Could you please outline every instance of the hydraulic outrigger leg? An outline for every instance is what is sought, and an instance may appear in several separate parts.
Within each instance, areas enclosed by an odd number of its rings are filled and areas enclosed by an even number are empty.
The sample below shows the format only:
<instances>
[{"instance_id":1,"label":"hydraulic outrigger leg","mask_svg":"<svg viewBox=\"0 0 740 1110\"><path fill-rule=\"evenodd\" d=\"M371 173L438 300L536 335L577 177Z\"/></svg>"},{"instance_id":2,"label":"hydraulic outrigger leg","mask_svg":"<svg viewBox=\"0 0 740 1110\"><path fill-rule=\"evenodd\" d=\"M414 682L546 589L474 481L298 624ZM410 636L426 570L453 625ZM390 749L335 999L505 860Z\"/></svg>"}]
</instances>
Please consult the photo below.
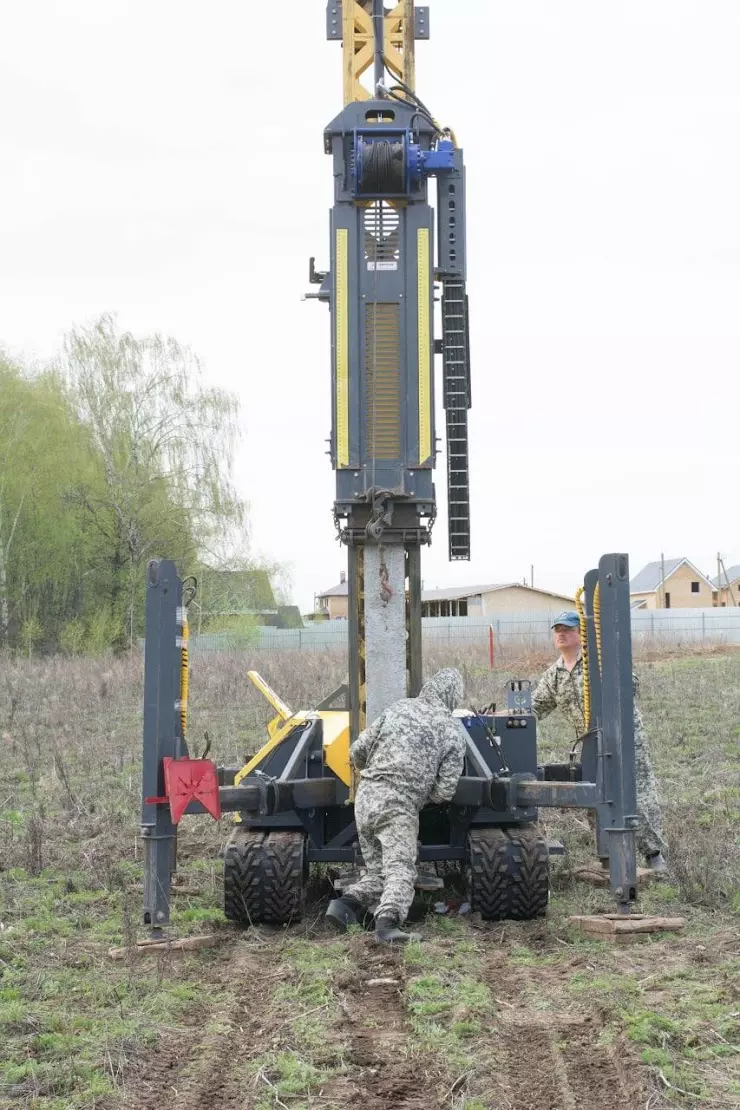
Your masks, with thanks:
<instances>
[{"instance_id":1,"label":"hydraulic outrigger leg","mask_svg":"<svg viewBox=\"0 0 740 1110\"><path fill-rule=\"evenodd\" d=\"M149 563L146 606L145 691L143 741L143 789L141 827L144 855L144 924L150 927L152 939L164 939L164 930L169 924L171 875L175 868L176 828L169 805L157 804L156 799L165 796L164 758L179 758L187 754L178 711L180 701L181 665L178 633L182 631L182 585L173 563L164 561Z\"/></svg>"},{"instance_id":2,"label":"hydraulic outrigger leg","mask_svg":"<svg viewBox=\"0 0 740 1110\"><path fill-rule=\"evenodd\" d=\"M565 808L588 808L596 811L598 851L609 863L610 884L620 913L629 913L637 894L635 832L638 822L636 796L631 626L628 561L625 554L604 555L597 569L585 575L585 629L588 649L583 653L587 663L590 710L587 731L581 743L581 760L542 766L540 782L531 775L512 776L509 786L514 805Z\"/></svg>"}]
</instances>

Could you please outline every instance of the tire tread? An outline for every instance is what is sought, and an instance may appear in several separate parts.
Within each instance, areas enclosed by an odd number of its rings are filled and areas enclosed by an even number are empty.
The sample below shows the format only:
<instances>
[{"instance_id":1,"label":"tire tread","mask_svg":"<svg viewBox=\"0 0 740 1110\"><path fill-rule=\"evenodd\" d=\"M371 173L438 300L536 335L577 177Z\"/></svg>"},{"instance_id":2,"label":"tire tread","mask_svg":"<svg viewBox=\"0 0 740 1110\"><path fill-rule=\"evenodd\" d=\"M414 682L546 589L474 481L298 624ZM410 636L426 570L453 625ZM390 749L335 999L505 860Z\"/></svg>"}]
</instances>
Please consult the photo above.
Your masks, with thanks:
<instances>
[{"instance_id":1,"label":"tire tread","mask_svg":"<svg viewBox=\"0 0 740 1110\"><path fill-rule=\"evenodd\" d=\"M546 913L549 895L549 856L546 842L539 834L536 825L511 829L491 828L475 830L469 833L468 898L473 912L480 912L484 920L530 920Z\"/></svg>"},{"instance_id":2,"label":"tire tread","mask_svg":"<svg viewBox=\"0 0 740 1110\"><path fill-rule=\"evenodd\" d=\"M224 864L224 911L227 918L245 927L256 924L284 925L301 919L305 893L305 836L302 832L250 830L239 829L233 835L226 849Z\"/></svg>"}]
</instances>

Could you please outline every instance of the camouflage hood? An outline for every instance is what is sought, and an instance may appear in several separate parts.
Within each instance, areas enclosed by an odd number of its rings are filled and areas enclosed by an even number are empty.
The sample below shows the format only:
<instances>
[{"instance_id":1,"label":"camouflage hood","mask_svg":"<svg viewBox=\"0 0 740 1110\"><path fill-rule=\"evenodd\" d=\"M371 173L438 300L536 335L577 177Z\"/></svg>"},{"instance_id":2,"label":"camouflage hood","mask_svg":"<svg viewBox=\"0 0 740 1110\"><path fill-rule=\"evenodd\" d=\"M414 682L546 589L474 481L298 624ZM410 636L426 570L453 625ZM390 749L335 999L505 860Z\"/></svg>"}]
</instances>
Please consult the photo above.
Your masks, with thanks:
<instances>
[{"instance_id":1,"label":"camouflage hood","mask_svg":"<svg viewBox=\"0 0 740 1110\"><path fill-rule=\"evenodd\" d=\"M423 685L419 695L420 700L433 704L442 704L447 710L452 711L461 704L464 693L464 683L461 675L456 668L444 668L438 672Z\"/></svg>"}]
</instances>

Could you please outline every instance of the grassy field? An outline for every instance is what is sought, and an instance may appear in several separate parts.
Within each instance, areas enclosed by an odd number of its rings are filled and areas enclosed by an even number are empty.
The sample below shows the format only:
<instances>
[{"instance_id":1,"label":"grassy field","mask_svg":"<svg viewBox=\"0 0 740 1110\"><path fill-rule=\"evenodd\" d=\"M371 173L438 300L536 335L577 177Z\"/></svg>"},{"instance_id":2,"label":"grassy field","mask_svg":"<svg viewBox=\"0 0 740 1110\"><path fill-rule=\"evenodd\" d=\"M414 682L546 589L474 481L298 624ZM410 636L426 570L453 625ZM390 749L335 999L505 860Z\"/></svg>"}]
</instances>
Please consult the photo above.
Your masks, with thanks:
<instances>
[{"instance_id":1,"label":"grassy field","mask_svg":"<svg viewBox=\"0 0 740 1110\"><path fill-rule=\"evenodd\" d=\"M141 854L137 841L142 675L141 660L4 662L0 676L0 1108L177 1107L321 1108L491 1110L658 1110L662 1107L740 1107L740 661L737 655L707 653L701 656L638 660L643 711L662 788L672 879L643 893L642 909L686 917L686 931L622 948L586 941L566 924L568 914L606 907L608 895L572 881L571 868L589 859L591 837L583 814L548 814L547 833L564 837L570 854L555 864L550 914L541 922L488 924L468 917L428 915L422 926L425 942L402 953L379 949L363 934L338 939L323 926L320 893L300 926L233 933L220 912L220 851L229 832L229 821L185 818L180 837L181 876L188 892L175 897L174 923L179 935L217 929L224 937L216 950L111 963L107 948L134 936L140 911ZM196 750L207 728L218 760L232 764L258 745L268 713L245 679L247 666L255 664L291 704L308 706L343 680L342 656L310 654L196 660L192 678L191 743ZM472 701L503 700L507 671L488 672L483 659L428 660L462 666ZM564 755L571 739L554 718L543 726L541 755ZM531 657L516 664L519 677L536 675L546 660Z\"/></svg>"}]
</instances>

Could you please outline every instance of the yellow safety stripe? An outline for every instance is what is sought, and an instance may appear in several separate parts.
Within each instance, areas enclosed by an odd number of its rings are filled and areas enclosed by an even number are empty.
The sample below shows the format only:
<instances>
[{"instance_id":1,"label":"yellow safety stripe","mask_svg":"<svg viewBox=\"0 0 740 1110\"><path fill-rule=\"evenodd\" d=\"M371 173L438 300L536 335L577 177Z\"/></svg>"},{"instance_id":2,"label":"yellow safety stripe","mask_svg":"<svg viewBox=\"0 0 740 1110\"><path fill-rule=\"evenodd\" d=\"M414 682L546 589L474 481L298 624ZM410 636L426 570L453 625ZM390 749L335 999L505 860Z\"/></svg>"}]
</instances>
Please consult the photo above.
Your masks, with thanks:
<instances>
[{"instance_id":1,"label":"yellow safety stripe","mask_svg":"<svg viewBox=\"0 0 740 1110\"><path fill-rule=\"evenodd\" d=\"M335 316L336 399L336 464L338 468L349 467L349 343L348 320L348 229L339 227L336 231Z\"/></svg>"},{"instance_id":2,"label":"yellow safety stripe","mask_svg":"<svg viewBox=\"0 0 740 1110\"><path fill-rule=\"evenodd\" d=\"M431 348L430 325L430 269L429 228L420 228L417 232L418 313L418 394L419 416L419 465L425 463L431 457Z\"/></svg>"}]
</instances>

